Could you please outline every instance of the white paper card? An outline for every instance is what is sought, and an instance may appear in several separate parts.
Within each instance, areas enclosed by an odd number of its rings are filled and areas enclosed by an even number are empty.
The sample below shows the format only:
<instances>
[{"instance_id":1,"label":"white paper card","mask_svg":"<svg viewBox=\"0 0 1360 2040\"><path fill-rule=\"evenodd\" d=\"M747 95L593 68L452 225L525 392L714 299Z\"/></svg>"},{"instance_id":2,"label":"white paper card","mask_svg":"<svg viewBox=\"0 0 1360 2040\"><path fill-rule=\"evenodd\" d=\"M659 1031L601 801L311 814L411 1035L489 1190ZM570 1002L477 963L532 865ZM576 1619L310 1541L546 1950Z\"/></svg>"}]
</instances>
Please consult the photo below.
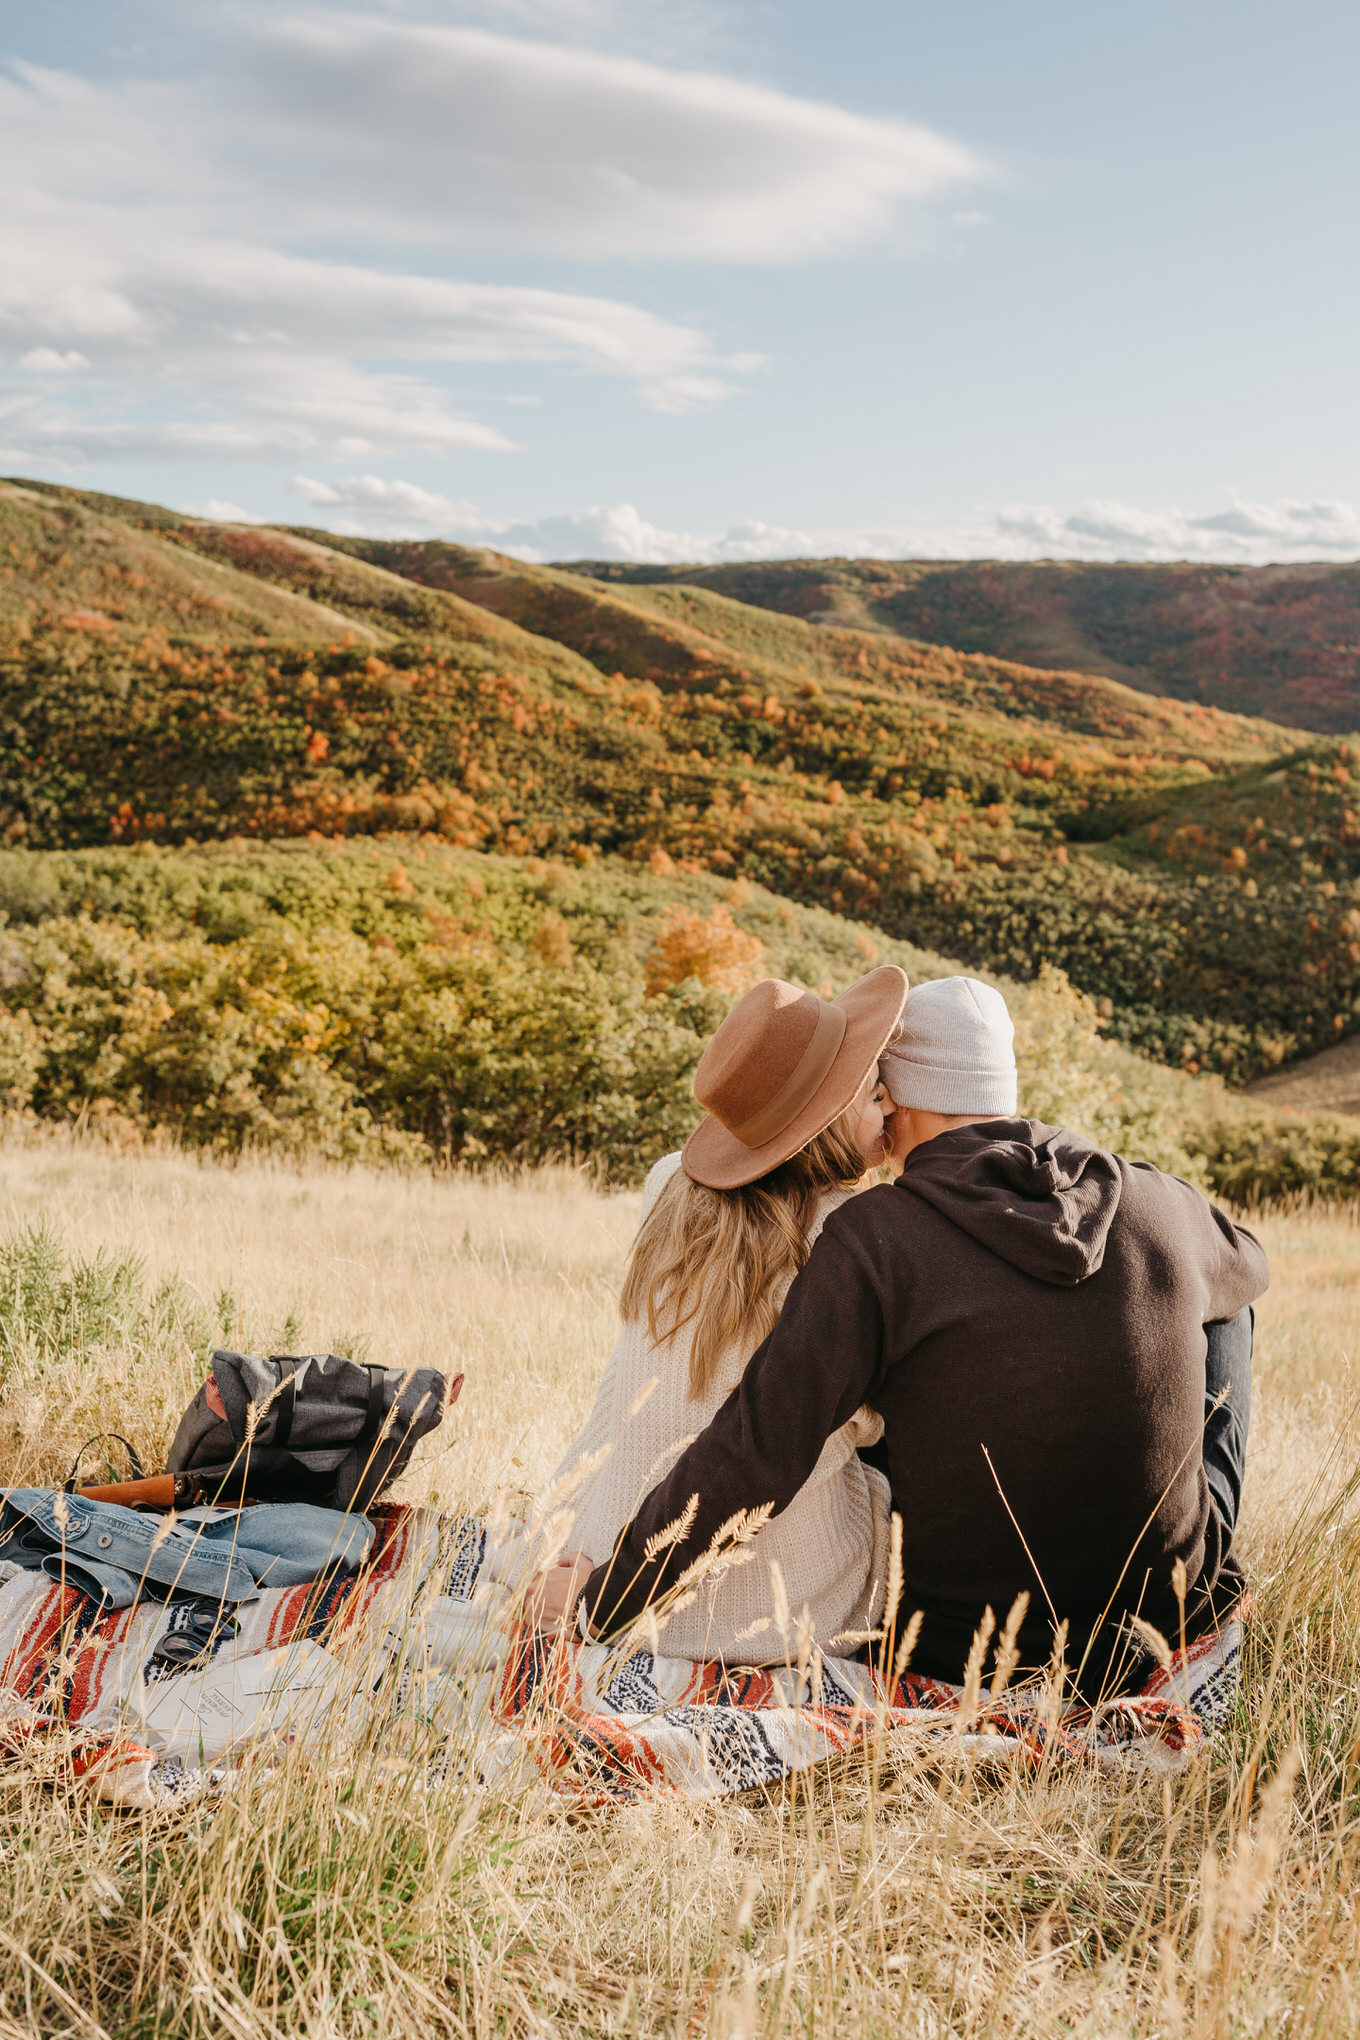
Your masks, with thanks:
<instances>
[{"instance_id":1,"label":"white paper card","mask_svg":"<svg viewBox=\"0 0 1360 2040\"><path fill-rule=\"evenodd\" d=\"M367 1712L363 1695L354 1693L353 1676L319 1645L305 1639L281 1648L214 1663L202 1672L190 1672L144 1687L138 1712L138 1735L160 1754L202 1764L212 1763L232 1746L264 1734L318 1742L359 1726Z\"/></svg>"}]
</instances>

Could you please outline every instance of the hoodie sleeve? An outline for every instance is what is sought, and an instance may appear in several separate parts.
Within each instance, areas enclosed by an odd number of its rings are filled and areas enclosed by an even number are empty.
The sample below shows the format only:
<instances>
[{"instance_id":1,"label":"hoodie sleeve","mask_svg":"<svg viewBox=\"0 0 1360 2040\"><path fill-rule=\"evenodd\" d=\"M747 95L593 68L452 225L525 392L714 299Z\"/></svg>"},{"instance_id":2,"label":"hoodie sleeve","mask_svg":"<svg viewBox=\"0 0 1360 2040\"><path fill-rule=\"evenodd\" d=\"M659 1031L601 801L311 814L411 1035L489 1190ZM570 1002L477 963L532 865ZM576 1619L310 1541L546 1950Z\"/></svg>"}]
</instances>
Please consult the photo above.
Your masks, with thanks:
<instances>
[{"instance_id":1,"label":"hoodie sleeve","mask_svg":"<svg viewBox=\"0 0 1360 2040\"><path fill-rule=\"evenodd\" d=\"M1265 1293L1270 1281L1269 1264L1264 1250L1252 1231L1235 1224L1218 1206L1207 1204L1207 1212L1216 1237L1212 1245L1217 1249L1209 1255L1211 1306L1205 1317L1205 1323L1228 1320Z\"/></svg>"},{"instance_id":2,"label":"hoodie sleeve","mask_svg":"<svg viewBox=\"0 0 1360 2040\"><path fill-rule=\"evenodd\" d=\"M789 1291L778 1325L748 1363L740 1382L623 1530L611 1559L591 1573L584 1601L594 1632L607 1635L625 1626L670 1588L736 1514L770 1505L776 1515L786 1508L812 1473L827 1439L858 1410L882 1375L885 1323L880 1297L865 1265L833 1226L823 1232ZM685 1534L649 1560L647 1543L685 1516L692 1502L695 1512Z\"/></svg>"},{"instance_id":3,"label":"hoodie sleeve","mask_svg":"<svg viewBox=\"0 0 1360 2040\"><path fill-rule=\"evenodd\" d=\"M1203 1323L1227 1321L1266 1292L1271 1277L1265 1251L1251 1230L1238 1225L1194 1186L1177 1177L1164 1176L1161 1181L1173 1186L1181 1207L1169 1214L1178 1264L1189 1279L1192 1268L1203 1286ZM1157 1175L1150 1165L1137 1164L1134 1173Z\"/></svg>"}]
</instances>

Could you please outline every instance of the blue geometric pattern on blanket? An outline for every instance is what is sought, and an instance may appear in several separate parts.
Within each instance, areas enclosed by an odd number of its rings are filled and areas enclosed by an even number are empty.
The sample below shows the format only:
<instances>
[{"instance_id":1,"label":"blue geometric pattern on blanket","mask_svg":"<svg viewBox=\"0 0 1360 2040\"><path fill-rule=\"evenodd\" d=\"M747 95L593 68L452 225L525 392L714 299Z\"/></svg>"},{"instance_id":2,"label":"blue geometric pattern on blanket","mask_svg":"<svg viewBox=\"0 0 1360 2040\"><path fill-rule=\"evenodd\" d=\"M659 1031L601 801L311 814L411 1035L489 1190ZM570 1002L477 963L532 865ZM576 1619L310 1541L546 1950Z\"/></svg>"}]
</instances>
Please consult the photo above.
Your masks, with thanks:
<instances>
[{"instance_id":1,"label":"blue geometric pattern on blanket","mask_svg":"<svg viewBox=\"0 0 1360 2040\"><path fill-rule=\"evenodd\" d=\"M764 1727L763 1710L745 1711L733 1708L696 1706L671 1708L661 1716L660 1727L672 1726L701 1740L709 1763L727 1791L740 1791L778 1778L789 1770L788 1756L775 1750Z\"/></svg>"},{"instance_id":2,"label":"blue geometric pattern on blanket","mask_svg":"<svg viewBox=\"0 0 1360 2040\"><path fill-rule=\"evenodd\" d=\"M603 1707L614 1714L633 1714L651 1716L661 1712L662 1702L655 1676L655 1661L650 1651L643 1649L632 1654L618 1670L602 1698Z\"/></svg>"},{"instance_id":3,"label":"blue geometric pattern on blanket","mask_svg":"<svg viewBox=\"0 0 1360 2040\"><path fill-rule=\"evenodd\" d=\"M1188 1703L1195 1716L1208 1733L1216 1732L1232 1715L1238 1699L1241 1652L1240 1643L1234 1643L1225 1649L1221 1657L1188 1697Z\"/></svg>"},{"instance_id":4,"label":"blue geometric pattern on blanket","mask_svg":"<svg viewBox=\"0 0 1360 2040\"><path fill-rule=\"evenodd\" d=\"M452 1548L447 1560L448 1571L445 1592L450 1598L466 1601L471 1599L485 1562L487 1543L485 1520L467 1515L449 1526Z\"/></svg>"},{"instance_id":5,"label":"blue geometric pattern on blanket","mask_svg":"<svg viewBox=\"0 0 1360 2040\"><path fill-rule=\"evenodd\" d=\"M821 1670L821 1686L819 1704L830 1707L854 1708L859 1696L836 1679L828 1661L823 1659Z\"/></svg>"},{"instance_id":6,"label":"blue geometric pattern on blanket","mask_svg":"<svg viewBox=\"0 0 1360 2040\"><path fill-rule=\"evenodd\" d=\"M354 1576L350 1574L332 1578L311 1589L305 1622L294 1632L293 1640L304 1638L315 1641L324 1641L339 1610L351 1596Z\"/></svg>"}]
</instances>

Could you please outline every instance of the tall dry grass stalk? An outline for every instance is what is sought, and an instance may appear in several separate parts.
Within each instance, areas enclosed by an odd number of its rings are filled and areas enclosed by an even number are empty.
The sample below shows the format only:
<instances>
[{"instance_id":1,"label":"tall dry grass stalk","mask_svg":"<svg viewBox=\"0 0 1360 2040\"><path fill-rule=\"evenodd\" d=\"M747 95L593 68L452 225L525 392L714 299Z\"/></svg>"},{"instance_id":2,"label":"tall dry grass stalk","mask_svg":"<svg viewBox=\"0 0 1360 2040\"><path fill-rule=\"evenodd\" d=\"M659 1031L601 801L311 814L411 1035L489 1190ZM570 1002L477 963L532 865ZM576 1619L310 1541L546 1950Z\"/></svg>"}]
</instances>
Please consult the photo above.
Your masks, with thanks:
<instances>
[{"instance_id":1,"label":"tall dry grass stalk","mask_svg":"<svg viewBox=\"0 0 1360 2040\"><path fill-rule=\"evenodd\" d=\"M1 1773L0 2040L6 2035L607 2035L1329 2035L1359 2028L1360 1538L1351 1362L1360 1328L1360 1229L1350 1216L1299 1214L1265 1224L1276 1284L1260 1312L1253 1466L1242 1542L1261 1604L1238 1713L1213 1754L1175 1781L1087 1772L1019 1773L881 1737L836 1765L724 1804L646 1803L582 1815L515 1777L485 1792L461 1782L457 1761L431 1786L422 1759L438 1723L378 1724L342 1748L289 1755L224 1801L165 1818L113 1812L66 1782L61 1748L48 1745ZM212 1342L266 1348L362 1347L376 1361L465 1367L468 1386L449 1426L424 1449L405 1485L410 1498L475 1507L539 1485L582 1417L614 1332L614 1290L637 1206L561 1174L505 1183L200 1164L49 1140L0 1148L0 1424L7 1481L53 1479L91 1431L114 1428L156 1456Z\"/></svg>"}]
</instances>

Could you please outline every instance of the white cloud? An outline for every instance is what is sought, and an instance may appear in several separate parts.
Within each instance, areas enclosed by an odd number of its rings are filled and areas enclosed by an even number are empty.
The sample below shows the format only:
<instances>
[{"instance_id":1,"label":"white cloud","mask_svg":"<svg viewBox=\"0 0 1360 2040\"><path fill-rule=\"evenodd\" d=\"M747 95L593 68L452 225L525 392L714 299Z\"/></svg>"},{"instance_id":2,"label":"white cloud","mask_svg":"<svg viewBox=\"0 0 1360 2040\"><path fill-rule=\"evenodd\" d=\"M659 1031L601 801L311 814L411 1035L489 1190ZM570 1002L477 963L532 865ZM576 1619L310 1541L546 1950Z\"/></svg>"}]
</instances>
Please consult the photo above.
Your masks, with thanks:
<instances>
[{"instance_id":1,"label":"white cloud","mask_svg":"<svg viewBox=\"0 0 1360 2040\"><path fill-rule=\"evenodd\" d=\"M1360 556L1360 509L1337 501L1285 501L1273 504L1231 503L1225 510L1197 514L1174 508L1148 511L1113 502L1096 501L1066 515L1050 508L1021 506L1000 511L993 520L999 557L1051 556L1103 560L1193 560L1259 564Z\"/></svg>"},{"instance_id":2,"label":"white cloud","mask_svg":"<svg viewBox=\"0 0 1360 2040\"><path fill-rule=\"evenodd\" d=\"M464 415L449 384L465 363L544 363L632 382L649 406L676 411L721 401L759 361L749 353L722 356L700 328L619 299L510 283L476 283L271 245L281 217L272 175L230 178L194 132L193 97L161 85L104 91L79 79L30 68L0 79L0 179L7 196L0 232L0 344L17 366L0 376L0 421L10 458L74 464L91 459L189 457L253 461L510 450L515 443L498 427Z\"/></svg>"},{"instance_id":3,"label":"white cloud","mask_svg":"<svg viewBox=\"0 0 1360 2040\"><path fill-rule=\"evenodd\" d=\"M672 532L648 523L631 504L573 512L528 522L493 518L469 501L451 499L415 484L367 473L331 480L295 475L288 489L315 506L325 527L350 535L395 536L444 536L484 543L532 560L584 556L651 561L679 561L700 558L711 541L695 535Z\"/></svg>"},{"instance_id":4,"label":"white cloud","mask_svg":"<svg viewBox=\"0 0 1360 2040\"><path fill-rule=\"evenodd\" d=\"M260 523L266 520L236 503L215 498L209 498L185 503L178 506L185 515L209 521L231 523Z\"/></svg>"},{"instance_id":5,"label":"white cloud","mask_svg":"<svg viewBox=\"0 0 1360 2040\"><path fill-rule=\"evenodd\" d=\"M729 556L720 550L727 541L659 527L644 519L634 505L625 503L607 508L591 508L506 526L500 536L488 542L530 560L593 558L658 563L681 563Z\"/></svg>"},{"instance_id":6,"label":"white cloud","mask_svg":"<svg viewBox=\"0 0 1360 2040\"><path fill-rule=\"evenodd\" d=\"M960 147L924 129L866 117L717 74L678 70L577 46L331 9L275 18L248 1L215 17L220 39L210 77L98 82L19 63L0 76L0 346L16 366L0 378L0 425L14 456L67 464L111 457L321 461L511 449L503 430L464 414L454 395L458 367L471 363L538 363L628 381L650 407L677 412L721 402L761 363L758 354L722 350L694 318L676 319L619 299L507 282L471 283L445 273L454 248L533 246L560 254L787 258L834 248L889 228L903 207L978 176L981 166ZM524 0L598 36L611 0Z\"/></svg>"},{"instance_id":7,"label":"white cloud","mask_svg":"<svg viewBox=\"0 0 1360 2040\"><path fill-rule=\"evenodd\" d=\"M509 528L492 543L532 559L595 558L660 563L724 563L774 558L1066 558L1096 561L1191 561L1257 564L1360 557L1360 510L1342 503L1284 503L1272 505L1233 504L1225 511L1195 516L1177 510L1148 512L1112 503L1091 504L1069 514L1039 507L980 510L967 520L921 519L890 528L796 528L752 521L710 534L670 531L647 522L632 505L582 511Z\"/></svg>"},{"instance_id":8,"label":"white cloud","mask_svg":"<svg viewBox=\"0 0 1360 2040\"><path fill-rule=\"evenodd\" d=\"M531 560L594 559L670 564L720 564L762 559L830 557L968 559L1068 558L1098 561L1183 560L1253 565L1360 558L1360 509L1340 503L1233 504L1223 511L1194 515L1096 502L1066 514L1043 506L981 510L965 521L924 520L887 528L797 528L754 521L737 524L720 533L675 530L649 522L632 503L580 509L532 520L493 519L469 502L455 502L411 484L362 475L331 483L297 479L293 486L321 510L321 523L354 535L456 536Z\"/></svg>"},{"instance_id":9,"label":"white cloud","mask_svg":"<svg viewBox=\"0 0 1360 2040\"><path fill-rule=\"evenodd\" d=\"M722 0L436 0L422 11L436 19L453 15L577 41L604 42L615 51L629 47L645 52L653 61L684 55L692 60L696 49L728 48L732 42L733 16ZM422 9L403 5L403 12L418 13Z\"/></svg>"},{"instance_id":10,"label":"white cloud","mask_svg":"<svg viewBox=\"0 0 1360 2040\"><path fill-rule=\"evenodd\" d=\"M405 448L430 452L506 451L515 444L500 428L462 415L438 375L465 362L547 363L631 380L652 407L674 411L720 400L755 363L751 356L721 358L701 332L626 302L525 286L465 283L298 255L227 238L197 239L164 222L72 203L39 222L12 212L0 277L0 334L25 348L32 384L11 382L5 404L10 435L33 451L71 459L184 453L238 459L360 456ZM46 390L59 340L81 337L89 387L80 404ZM88 279L77 303L72 301L71 273Z\"/></svg>"},{"instance_id":11,"label":"white cloud","mask_svg":"<svg viewBox=\"0 0 1360 2040\"><path fill-rule=\"evenodd\" d=\"M323 510L325 527L350 535L385 535L404 536L434 534L488 537L502 528L466 501L456 501L409 482L364 474L330 482L298 475L289 484L290 491Z\"/></svg>"},{"instance_id":12,"label":"white cloud","mask_svg":"<svg viewBox=\"0 0 1360 2040\"><path fill-rule=\"evenodd\" d=\"M87 356L74 348L64 353L51 347L39 346L30 349L20 357L19 367L30 372L45 375L63 375L90 368L91 364Z\"/></svg>"},{"instance_id":13,"label":"white cloud","mask_svg":"<svg viewBox=\"0 0 1360 2040\"><path fill-rule=\"evenodd\" d=\"M365 474L332 483L299 475L290 483L290 491L320 506L364 507L407 517L421 523L433 523L458 513L461 506L416 484Z\"/></svg>"},{"instance_id":14,"label":"white cloud","mask_svg":"<svg viewBox=\"0 0 1360 2040\"><path fill-rule=\"evenodd\" d=\"M545 248L554 253L778 262L838 250L888 232L902 211L986 176L980 157L927 127L859 114L729 76L665 68L628 57L468 28L405 24L368 16L325 14L288 18L259 31L253 76L266 115L250 146L288 163L304 207L383 231Z\"/></svg>"}]
</instances>

